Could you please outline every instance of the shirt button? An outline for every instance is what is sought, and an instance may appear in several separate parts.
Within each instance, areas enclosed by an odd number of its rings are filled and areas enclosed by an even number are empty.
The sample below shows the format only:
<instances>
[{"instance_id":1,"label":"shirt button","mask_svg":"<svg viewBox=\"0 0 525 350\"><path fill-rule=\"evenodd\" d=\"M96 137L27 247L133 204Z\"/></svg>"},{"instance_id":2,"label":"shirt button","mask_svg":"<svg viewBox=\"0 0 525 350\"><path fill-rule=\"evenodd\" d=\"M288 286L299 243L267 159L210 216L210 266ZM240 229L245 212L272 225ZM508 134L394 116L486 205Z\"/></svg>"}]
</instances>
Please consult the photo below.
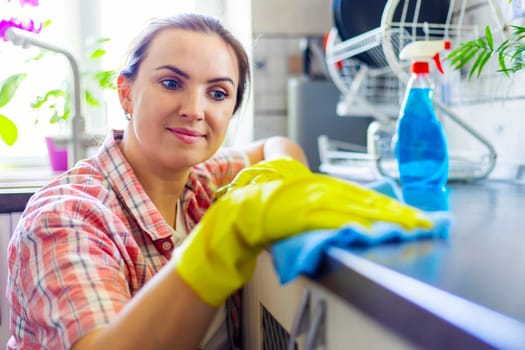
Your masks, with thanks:
<instances>
[{"instance_id":1,"label":"shirt button","mask_svg":"<svg viewBox=\"0 0 525 350\"><path fill-rule=\"evenodd\" d=\"M172 250L173 246L171 242L169 241L164 241L162 244L162 248L164 251L168 251Z\"/></svg>"}]
</instances>

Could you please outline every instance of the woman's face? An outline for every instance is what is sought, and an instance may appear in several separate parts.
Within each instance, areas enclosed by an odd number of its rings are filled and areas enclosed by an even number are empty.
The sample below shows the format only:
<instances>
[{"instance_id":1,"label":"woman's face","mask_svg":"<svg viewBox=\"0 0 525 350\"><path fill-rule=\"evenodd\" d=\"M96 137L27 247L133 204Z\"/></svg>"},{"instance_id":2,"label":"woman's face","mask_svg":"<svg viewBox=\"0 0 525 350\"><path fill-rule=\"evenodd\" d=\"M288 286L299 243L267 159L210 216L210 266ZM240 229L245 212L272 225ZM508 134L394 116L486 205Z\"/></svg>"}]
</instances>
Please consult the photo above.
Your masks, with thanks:
<instances>
[{"instance_id":1,"label":"woman's face","mask_svg":"<svg viewBox=\"0 0 525 350\"><path fill-rule=\"evenodd\" d=\"M134 82L120 78L119 96L124 109L132 116L123 147L124 152L133 164L146 159L150 165L165 167L171 170L186 169L211 157L223 143L234 108L239 78L237 59L234 52L219 36L178 29L166 29L157 34L151 43Z\"/></svg>"}]
</instances>

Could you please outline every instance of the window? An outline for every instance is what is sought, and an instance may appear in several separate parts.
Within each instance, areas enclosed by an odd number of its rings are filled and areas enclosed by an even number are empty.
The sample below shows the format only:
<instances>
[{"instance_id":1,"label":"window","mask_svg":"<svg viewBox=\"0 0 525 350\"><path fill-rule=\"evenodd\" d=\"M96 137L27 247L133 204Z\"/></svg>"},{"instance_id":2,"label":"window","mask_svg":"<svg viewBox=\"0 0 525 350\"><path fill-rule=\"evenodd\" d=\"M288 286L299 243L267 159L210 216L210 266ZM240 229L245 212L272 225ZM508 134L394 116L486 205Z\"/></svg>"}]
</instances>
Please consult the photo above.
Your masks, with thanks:
<instances>
[{"instance_id":1,"label":"window","mask_svg":"<svg viewBox=\"0 0 525 350\"><path fill-rule=\"evenodd\" d=\"M27 59L38 55L38 49L34 48L25 49L0 40L0 60L2 64L0 71L0 79L3 80L8 76L15 73L27 72L28 78L22 83L18 92L10 103L2 108L2 113L15 121L19 130L19 138L14 146L8 146L0 141L0 162L4 164L26 165L38 165L45 164L46 156L44 136L50 129L47 123L39 123L35 127L35 122L38 116L29 106L39 91L44 91L49 84L62 81L69 72L57 70L56 66L63 65L63 58L59 56L36 62L26 63ZM64 45L69 39L65 34L72 32L64 29L66 25L65 18L70 7L67 0L57 0L53 1L41 1L40 7L34 8L23 7L20 11L32 11L31 17L42 19L53 18L53 25L42 32L41 39L51 42L57 45Z\"/></svg>"},{"instance_id":2,"label":"window","mask_svg":"<svg viewBox=\"0 0 525 350\"><path fill-rule=\"evenodd\" d=\"M118 69L128 44L132 37L150 17L187 12L202 12L219 17L245 43L246 49L250 52L251 28L249 24L249 6L234 0L181 0L167 2L163 0L149 0L145 2L132 2L125 0L113 0L109 1L95 0L88 1L78 0L41 1L35 10L39 18L49 18L53 23L41 33L40 38L71 51L77 58L81 57L83 43L96 37L107 37L111 39L106 46L107 52L102 64L104 69ZM36 113L28 106L40 90L52 81L61 81L71 76L70 68L65 58L60 55L53 56L45 62L26 64L22 63L28 58L35 55L38 49L32 48L25 50L8 42L0 41L1 80L13 73L27 71L29 76L22 84L16 96L1 112L14 119L19 128L19 138L15 145L7 146L0 141L0 164L21 166L26 165L47 165L47 155L43 136L51 132L68 132L68 127L51 126L43 119L35 126ZM105 106L97 111L83 106L83 115L86 119L87 132L103 134L110 128L124 128L125 119L115 92L110 90L104 94ZM237 143L251 140L251 102L241 108L245 115L237 117L236 123L232 123L231 137ZM232 28L228 23L235 24Z\"/></svg>"}]
</instances>

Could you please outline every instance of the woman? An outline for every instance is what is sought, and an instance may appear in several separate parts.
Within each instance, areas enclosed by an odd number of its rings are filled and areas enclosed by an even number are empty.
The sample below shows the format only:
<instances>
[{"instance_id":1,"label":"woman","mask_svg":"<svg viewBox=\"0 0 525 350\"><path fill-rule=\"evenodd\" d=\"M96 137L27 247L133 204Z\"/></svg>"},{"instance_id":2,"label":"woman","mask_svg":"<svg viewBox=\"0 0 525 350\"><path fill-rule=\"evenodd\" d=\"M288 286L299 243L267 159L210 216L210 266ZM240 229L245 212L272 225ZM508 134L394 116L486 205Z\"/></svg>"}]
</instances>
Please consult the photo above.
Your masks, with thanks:
<instances>
[{"instance_id":1,"label":"woman","mask_svg":"<svg viewBox=\"0 0 525 350\"><path fill-rule=\"evenodd\" d=\"M285 138L274 138L239 149L221 148L231 118L241 105L249 75L247 58L239 43L215 20L197 15L184 15L152 21L133 44L127 64L118 77L118 94L129 123L125 131L113 131L95 156L81 162L40 190L31 198L13 235L8 250L8 295L11 305L11 337L8 344L9 349L196 349L225 349L231 345L220 308L229 296L250 279L258 254L267 244L307 230L340 227L350 222L369 228L374 221L387 219L406 227L430 227L432 223L418 212L393 200L342 181L308 171L302 149Z\"/></svg>"},{"instance_id":2,"label":"woman","mask_svg":"<svg viewBox=\"0 0 525 350\"><path fill-rule=\"evenodd\" d=\"M118 77L118 95L129 125L124 131L112 131L96 155L79 163L36 193L30 201L9 246L9 272L8 295L11 305L11 338L8 344L9 349L128 349L197 348L217 348L225 346L224 314L219 312L218 326L212 326L202 343L217 309L202 300L174 269L165 267L173 251L200 220L214 199L214 190L229 182L242 168L259 161L286 155L307 164L302 149L286 138L277 137L236 149L221 148L232 116L242 104L250 74L248 59L239 42L214 19L198 15L183 15L151 21L131 45L128 61Z\"/></svg>"}]
</instances>

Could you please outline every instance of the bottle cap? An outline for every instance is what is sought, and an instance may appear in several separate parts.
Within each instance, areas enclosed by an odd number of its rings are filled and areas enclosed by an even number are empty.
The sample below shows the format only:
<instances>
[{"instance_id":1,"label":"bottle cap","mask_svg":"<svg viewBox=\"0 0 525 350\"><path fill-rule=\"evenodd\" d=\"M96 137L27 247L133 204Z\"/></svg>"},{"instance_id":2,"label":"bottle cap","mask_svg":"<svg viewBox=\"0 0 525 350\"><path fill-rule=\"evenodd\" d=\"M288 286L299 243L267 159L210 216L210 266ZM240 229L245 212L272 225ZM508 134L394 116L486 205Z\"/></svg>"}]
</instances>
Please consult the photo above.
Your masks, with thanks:
<instances>
[{"instance_id":1,"label":"bottle cap","mask_svg":"<svg viewBox=\"0 0 525 350\"><path fill-rule=\"evenodd\" d=\"M428 62L423 62L419 61L417 62L413 62L412 65L412 72L418 74L424 74L429 73L429 66Z\"/></svg>"}]
</instances>

